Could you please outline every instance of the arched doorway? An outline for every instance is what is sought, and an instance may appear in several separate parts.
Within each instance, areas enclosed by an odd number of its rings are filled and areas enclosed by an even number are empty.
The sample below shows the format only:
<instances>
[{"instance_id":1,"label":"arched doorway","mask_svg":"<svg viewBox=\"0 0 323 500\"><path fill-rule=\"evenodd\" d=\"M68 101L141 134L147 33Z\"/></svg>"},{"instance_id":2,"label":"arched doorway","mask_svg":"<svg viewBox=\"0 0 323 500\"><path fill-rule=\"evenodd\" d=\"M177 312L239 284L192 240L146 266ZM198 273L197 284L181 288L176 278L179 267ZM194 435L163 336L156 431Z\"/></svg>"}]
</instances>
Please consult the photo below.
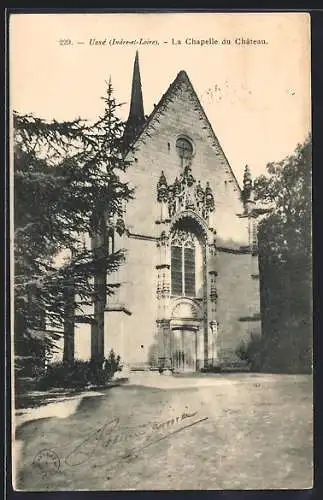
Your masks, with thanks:
<instances>
[{"instance_id":1,"label":"arched doorway","mask_svg":"<svg viewBox=\"0 0 323 500\"><path fill-rule=\"evenodd\" d=\"M172 367L175 372L195 372L197 369L197 353L198 337L200 322L198 310L193 301L189 301L188 299L183 299L182 301L178 301L172 312L172 318L170 322L171 338L171 357Z\"/></svg>"}]
</instances>

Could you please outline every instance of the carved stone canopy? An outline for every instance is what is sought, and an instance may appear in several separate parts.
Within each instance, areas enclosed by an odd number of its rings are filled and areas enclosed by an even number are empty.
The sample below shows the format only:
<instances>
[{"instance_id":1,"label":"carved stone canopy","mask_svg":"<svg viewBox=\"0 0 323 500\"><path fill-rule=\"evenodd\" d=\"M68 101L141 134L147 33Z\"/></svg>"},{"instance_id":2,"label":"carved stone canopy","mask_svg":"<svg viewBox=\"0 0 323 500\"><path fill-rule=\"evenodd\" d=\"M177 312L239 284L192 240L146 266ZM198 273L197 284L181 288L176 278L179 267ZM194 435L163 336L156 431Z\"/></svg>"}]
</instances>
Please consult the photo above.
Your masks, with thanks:
<instances>
[{"instance_id":1,"label":"carved stone canopy","mask_svg":"<svg viewBox=\"0 0 323 500\"><path fill-rule=\"evenodd\" d=\"M167 183L166 178L163 171L162 170L160 178L157 185L157 198L159 202L167 202L168 200L168 187Z\"/></svg>"},{"instance_id":2,"label":"carved stone canopy","mask_svg":"<svg viewBox=\"0 0 323 500\"><path fill-rule=\"evenodd\" d=\"M116 227L116 231L121 237L126 231L126 227L124 221L121 217L119 217L116 222L115 229Z\"/></svg>"},{"instance_id":3,"label":"carved stone canopy","mask_svg":"<svg viewBox=\"0 0 323 500\"><path fill-rule=\"evenodd\" d=\"M173 184L168 185L163 170L157 185L157 201L167 203L168 207L169 217L173 217L177 213L184 210L192 210L198 213L205 219L215 210L215 203L213 193L208 181L204 189L200 182L195 179L192 173L191 167L188 163L184 168L179 178L176 178Z\"/></svg>"},{"instance_id":4,"label":"carved stone canopy","mask_svg":"<svg viewBox=\"0 0 323 500\"><path fill-rule=\"evenodd\" d=\"M243 179L243 183L242 198L244 202L245 202L250 199L251 193L252 193L253 185L251 173L249 168L247 164L245 167Z\"/></svg>"}]
</instances>

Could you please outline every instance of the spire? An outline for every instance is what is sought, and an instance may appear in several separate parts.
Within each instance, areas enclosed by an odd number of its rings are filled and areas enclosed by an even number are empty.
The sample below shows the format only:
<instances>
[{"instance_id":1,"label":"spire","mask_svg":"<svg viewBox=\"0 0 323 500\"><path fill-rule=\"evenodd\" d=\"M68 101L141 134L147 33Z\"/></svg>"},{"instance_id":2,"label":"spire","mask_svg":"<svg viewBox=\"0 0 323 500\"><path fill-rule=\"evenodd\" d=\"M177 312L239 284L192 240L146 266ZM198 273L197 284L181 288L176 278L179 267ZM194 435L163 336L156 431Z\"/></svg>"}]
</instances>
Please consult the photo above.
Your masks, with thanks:
<instances>
[{"instance_id":1,"label":"spire","mask_svg":"<svg viewBox=\"0 0 323 500\"><path fill-rule=\"evenodd\" d=\"M130 109L129 114L124 133L124 139L127 146L133 140L136 134L145 122L144 110L142 92L141 81L139 65L139 55L137 50L134 62L133 71L132 85L131 96Z\"/></svg>"}]
</instances>

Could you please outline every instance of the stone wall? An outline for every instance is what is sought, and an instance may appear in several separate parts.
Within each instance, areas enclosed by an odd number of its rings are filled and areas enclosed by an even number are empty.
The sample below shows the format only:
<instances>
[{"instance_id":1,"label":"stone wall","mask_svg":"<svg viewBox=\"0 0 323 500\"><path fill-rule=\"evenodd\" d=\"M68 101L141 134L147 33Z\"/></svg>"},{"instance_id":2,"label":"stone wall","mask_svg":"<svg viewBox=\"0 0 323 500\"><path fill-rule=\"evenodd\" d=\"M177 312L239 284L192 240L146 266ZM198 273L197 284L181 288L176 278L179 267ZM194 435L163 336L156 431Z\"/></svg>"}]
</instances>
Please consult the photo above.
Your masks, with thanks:
<instances>
[{"instance_id":1,"label":"stone wall","mask_svg":"<svg viewBox=\"0 0 323 500\"><path fill-rule=\"evenodd\" d=\"M260 333L260 328L259 315L260 311L259 292L259 280L252 276L252 259L256 259L249 254L237 254L225 251L217 251L217 290L218 294L217 309L218 331L218 351L219 357L227 358L228 354L234 356L234 352L236 348L242 340L247 340L251 333Z\"/></svg>"}]
</instances>

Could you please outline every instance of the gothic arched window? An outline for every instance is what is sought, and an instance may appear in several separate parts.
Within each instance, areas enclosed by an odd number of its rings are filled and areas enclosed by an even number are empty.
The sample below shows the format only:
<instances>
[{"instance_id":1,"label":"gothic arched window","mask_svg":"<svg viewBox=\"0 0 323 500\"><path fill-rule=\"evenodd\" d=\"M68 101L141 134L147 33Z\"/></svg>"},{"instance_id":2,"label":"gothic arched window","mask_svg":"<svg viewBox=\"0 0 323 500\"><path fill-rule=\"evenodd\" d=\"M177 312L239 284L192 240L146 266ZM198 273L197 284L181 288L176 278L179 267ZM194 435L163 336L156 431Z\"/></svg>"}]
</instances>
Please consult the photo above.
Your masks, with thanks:
<instances>
[{"instance_id":1,"label":"gothic arched window","mask_svg":"<svg viewBox=\"0 0 323 500\"><path fill-rule=\"evenodd\" d=\"M191 232L183 230L177 230L172 237L171 248L171 294L177 296L195 297L196 293L196 283L195 254L196 236Z\"/></svg>"}]
</instances>

